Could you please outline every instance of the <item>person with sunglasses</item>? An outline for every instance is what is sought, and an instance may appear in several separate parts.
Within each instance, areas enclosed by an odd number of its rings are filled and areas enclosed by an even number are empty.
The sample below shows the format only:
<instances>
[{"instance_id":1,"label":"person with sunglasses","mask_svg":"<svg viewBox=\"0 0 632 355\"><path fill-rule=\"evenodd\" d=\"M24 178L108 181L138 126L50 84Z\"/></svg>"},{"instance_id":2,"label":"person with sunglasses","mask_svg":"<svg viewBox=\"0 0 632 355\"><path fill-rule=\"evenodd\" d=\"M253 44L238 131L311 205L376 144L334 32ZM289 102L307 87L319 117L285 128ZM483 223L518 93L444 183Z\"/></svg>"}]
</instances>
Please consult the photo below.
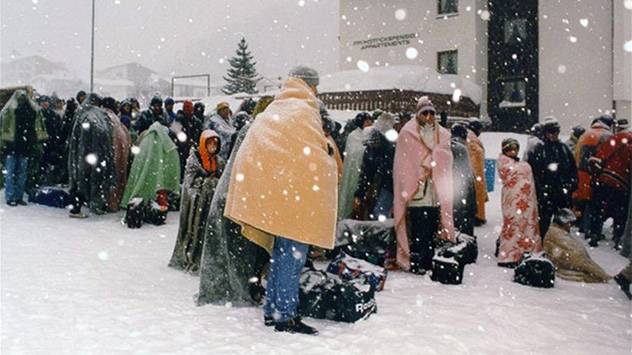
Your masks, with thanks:
<instances>
[{"instance_id":1,"label":"person with sunglasses","mask_svg":"<svg viewBox=\"0 0 632 355\"><path fill-rule=\"evenodd\" d=\"M551 222L552 217L559 209L572 207L572 194L578 187L578 174L574 156L568 146L559 140L560 124L556 118L549 116L542 121L542 144L536 145L528 156L527 161L531 166L534 176L538 206L540 235L543 240Z\"/></svg>"},{"instance_id":2,"label":"person with sunglasses","mask_svg":"<svg viewBox=\"0 0 632 355\"><path fill-rule=\"evenodd\" d=\"M397 235L397 262L400 268L422 275L431 269L435 241L436 237L451 242L455 241L453 214L453 189L452 172L453 158L450 146L451 133L436 123L436 109L427 96L422 96L417 103L415 118L407 123L401 130L396 148L394 162L394 216Z\"/></svg>"}]
</instances>

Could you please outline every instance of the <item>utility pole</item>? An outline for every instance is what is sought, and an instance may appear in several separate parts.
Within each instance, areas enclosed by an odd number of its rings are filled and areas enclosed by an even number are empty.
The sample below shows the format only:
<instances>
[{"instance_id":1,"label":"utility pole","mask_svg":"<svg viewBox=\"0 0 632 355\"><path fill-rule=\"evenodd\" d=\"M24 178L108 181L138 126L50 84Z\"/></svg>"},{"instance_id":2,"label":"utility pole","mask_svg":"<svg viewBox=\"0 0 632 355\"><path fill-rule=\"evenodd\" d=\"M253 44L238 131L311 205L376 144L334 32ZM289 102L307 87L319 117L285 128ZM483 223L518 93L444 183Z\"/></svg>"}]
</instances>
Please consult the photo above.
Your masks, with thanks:
<instances>
[{"instance_id":1,"label":"utility pole","mask_svg":"<svg viewBox=\"0 0 632 355\"><path fill-rule=\"evenodd\" d=\"M91 64L90 69L91 67L90 78L90 92L94 92L94 40L95 18L95 0L92 0L92 17L91 38Z\"/></svg>"}]
</instances>

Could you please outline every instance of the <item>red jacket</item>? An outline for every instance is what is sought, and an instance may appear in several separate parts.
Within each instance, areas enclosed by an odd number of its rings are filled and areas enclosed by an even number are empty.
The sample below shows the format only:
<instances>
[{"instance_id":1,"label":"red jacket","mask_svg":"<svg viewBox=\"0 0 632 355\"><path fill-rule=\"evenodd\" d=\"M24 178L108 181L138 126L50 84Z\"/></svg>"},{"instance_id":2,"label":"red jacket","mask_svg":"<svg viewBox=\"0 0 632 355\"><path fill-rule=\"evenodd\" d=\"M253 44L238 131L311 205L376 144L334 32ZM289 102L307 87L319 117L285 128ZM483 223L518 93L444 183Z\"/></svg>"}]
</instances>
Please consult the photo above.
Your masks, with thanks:
<instances>
[{"instance_id":1,"label":"red jacket","mask_svg":"<svg viewBox=\"0 0 632 355\"><path fill-rule=\"evenodd\" d=\"M612 136L597 148L596 158L600 158L602 169L597 177L597 182L605 184L622 191L630 192L630 173L632 157L632 132L626 131L621 131Z\"/></svg>"},{"instance_id":2,"label":"red jacket","mask_svg":"<svg viewBox=\"0 0 632 355\"><path fill-rule=\"evenodd\" d=\"M578 166L578 188L574 191L572 196L574 200L589 200L592 193L591 183L593 179L588 171L588 160L592 157L594 157L598 146L612 135L612 133L607 125L601 122L596 122L581 136L577 143L575 150L575 160Z\"/></svg>"}]
</instances>

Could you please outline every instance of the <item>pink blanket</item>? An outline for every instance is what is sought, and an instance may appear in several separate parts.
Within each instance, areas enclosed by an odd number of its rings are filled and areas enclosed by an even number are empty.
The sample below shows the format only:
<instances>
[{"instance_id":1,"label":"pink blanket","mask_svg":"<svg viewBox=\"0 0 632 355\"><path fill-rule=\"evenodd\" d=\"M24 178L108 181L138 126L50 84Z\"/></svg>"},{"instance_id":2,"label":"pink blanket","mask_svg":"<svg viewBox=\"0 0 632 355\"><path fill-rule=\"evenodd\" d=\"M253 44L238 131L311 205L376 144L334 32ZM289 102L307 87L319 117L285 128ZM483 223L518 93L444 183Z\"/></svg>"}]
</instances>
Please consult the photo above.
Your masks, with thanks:
<instances>
[{"instance_id":1,"label":"pink blanket","mask_svg":"<svg viewBox=\"0 0 632 355\"><path fill-rule=\"evenodd\" d=\"M397 234L397 264L404 270L410 270L410 254L406 223L406 207L419 188L419 181L429 177L433 178L435 190L439 199L441 214L439 238L449 241L455 242L453 219L453 193L452 170L453 159L450 147L451 134L441 126L435 124L435 146L433 150L429 148L420 135L418 122L414 118L402 128L397 143L394 162L394 215Z\"/></svg>"}]
</instances>

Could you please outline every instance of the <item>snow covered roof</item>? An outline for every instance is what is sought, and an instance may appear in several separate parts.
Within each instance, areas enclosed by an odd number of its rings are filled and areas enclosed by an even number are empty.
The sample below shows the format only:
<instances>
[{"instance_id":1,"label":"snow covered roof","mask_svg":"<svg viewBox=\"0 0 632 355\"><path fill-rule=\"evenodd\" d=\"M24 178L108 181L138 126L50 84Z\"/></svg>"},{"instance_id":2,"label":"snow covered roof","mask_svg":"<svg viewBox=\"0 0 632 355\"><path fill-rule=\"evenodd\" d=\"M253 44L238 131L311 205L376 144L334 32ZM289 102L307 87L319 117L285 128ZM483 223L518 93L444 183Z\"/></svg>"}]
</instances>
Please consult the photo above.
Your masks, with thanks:
<instances>
[{"instance_id":1,"label":"snow covered roof","mask_svg":"<svg viewBox=\"0 0 632 355\"><path fill-rule=\"evenodd\" d=\"M113 80L115 79L98 78L94 78L95 84L105 86L110 86L129 87L133 87L134 83L128 80L123 79L119 79Z\"/></svg>"},{"instance_id":2,"label":"snow covered roof","mask_svg":"<svg viewBox=\"0 0 632 355\"><path fill-rule=\"evenodd\" d=\"M431 68L419 66L407 65L403 66L375 67L365 72L360 70L343 71L322 76L318 87L319 93L379 90L400 89L420 92L452 95L456 89L460 89L463 96L470 98L474 103L479 104L482 98L482 88L471 80L458 75L448 74L440 74Z\"/></svg>"}]
</instances>

